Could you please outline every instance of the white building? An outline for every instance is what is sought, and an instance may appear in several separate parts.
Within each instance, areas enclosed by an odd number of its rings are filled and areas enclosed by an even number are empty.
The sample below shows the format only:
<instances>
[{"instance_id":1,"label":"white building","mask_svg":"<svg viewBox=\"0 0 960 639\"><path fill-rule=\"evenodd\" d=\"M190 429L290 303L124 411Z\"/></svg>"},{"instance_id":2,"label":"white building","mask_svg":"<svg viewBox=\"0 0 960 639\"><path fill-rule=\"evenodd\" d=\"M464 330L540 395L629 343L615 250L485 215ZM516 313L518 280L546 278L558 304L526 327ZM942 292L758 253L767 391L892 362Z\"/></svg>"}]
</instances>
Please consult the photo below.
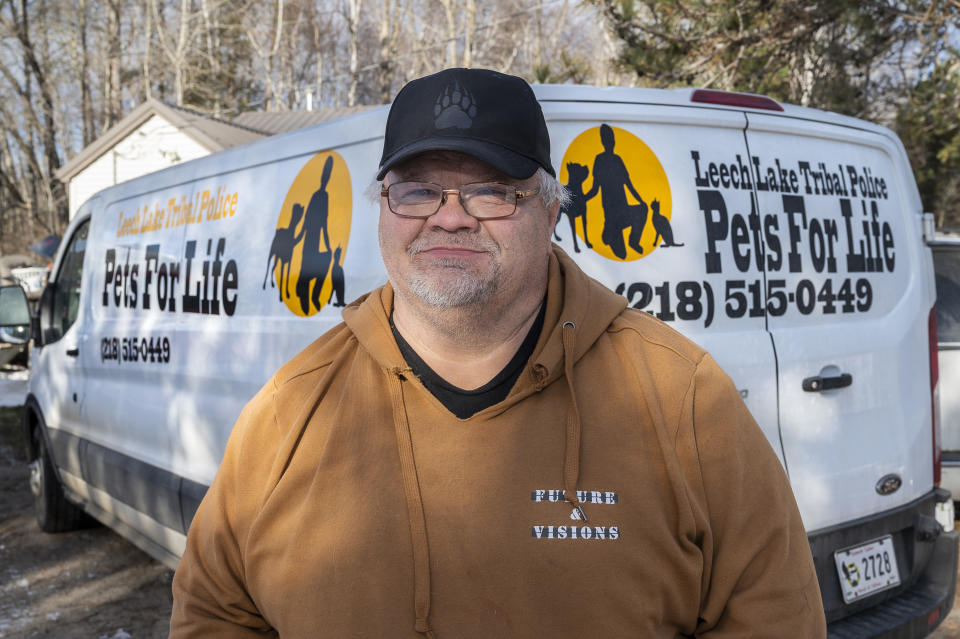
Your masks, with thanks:
<instances>
[{"instance_id":1,"label":"white building","mask_svg":"<svg viewBox=\"0 0 960 639\"><path fill-rule=\"evenodd\" d=\"M149 99L72 158L58 170L57 175L67 186L70 219L86 200L101 189L141 175L269 135L265 132L209 117L189 109L172 106L154 99Z\"/></svg>"},{"instance_id":2,"label":"white building","mask_svg":"<svg viewBox=\"0 0 960 639\"><path fill-rule=\"evenodd\" d=\"M109 186L185 161L274 134L297 129L341 116L367 107L302 111L244 113L232 122L214 118L188 108L174 106L149 98L119 122L72 158L57 171L57 177L66 184L71 219L82 204L95 193Z\"/></svg>"}]
</instances>

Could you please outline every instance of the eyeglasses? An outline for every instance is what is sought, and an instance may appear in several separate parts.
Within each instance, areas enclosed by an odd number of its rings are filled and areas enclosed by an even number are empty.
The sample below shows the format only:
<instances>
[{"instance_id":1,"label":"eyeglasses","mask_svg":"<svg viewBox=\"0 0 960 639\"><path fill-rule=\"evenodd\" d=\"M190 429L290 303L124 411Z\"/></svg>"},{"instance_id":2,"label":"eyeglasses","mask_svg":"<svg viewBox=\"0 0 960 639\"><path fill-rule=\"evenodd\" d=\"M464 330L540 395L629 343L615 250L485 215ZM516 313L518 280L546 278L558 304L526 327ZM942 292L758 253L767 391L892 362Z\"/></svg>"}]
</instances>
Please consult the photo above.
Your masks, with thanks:
<instances>
[{"instance_id":1,"label":"eyeglasses","mask_svg":"<svg viewBox=\"0 0 960 639\"><path fill-rule=\"evenodd\" d=\"M513 186L494 182L472 183L461 185L459 189L445 189L440 185L434 183L414 182L398 182L381 188L381 197L386 197L389 209L398 216L412 218L426 218L434 215L445 202L448 194L457 193L460 202L466 212L473 217L485 220L509 217L515 212L518 200L540 193L538 189L522 191Z\"/></svg>"}]
</instances>

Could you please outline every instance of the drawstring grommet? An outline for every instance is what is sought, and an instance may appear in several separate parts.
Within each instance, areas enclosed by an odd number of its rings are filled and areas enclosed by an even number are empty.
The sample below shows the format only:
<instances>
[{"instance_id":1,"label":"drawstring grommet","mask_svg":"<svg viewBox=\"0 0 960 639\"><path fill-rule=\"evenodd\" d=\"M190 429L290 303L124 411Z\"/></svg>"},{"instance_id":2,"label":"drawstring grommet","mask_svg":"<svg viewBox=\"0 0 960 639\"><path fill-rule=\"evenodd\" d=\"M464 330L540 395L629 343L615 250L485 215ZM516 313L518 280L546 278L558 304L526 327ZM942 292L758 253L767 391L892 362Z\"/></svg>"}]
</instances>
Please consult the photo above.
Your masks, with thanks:
<instances>
[{"instance_id":1,"label":"drawstring grommet","mask_svg":"<svg viewBox=\"0 0 960 639\"><path fill-rule=\"evenodd\" d=\"M572 330L576 330L576 324L572 321L564 321L562 325L562 328L566 328L568 325L574 329Z\"/></svg>"}]
</instances>

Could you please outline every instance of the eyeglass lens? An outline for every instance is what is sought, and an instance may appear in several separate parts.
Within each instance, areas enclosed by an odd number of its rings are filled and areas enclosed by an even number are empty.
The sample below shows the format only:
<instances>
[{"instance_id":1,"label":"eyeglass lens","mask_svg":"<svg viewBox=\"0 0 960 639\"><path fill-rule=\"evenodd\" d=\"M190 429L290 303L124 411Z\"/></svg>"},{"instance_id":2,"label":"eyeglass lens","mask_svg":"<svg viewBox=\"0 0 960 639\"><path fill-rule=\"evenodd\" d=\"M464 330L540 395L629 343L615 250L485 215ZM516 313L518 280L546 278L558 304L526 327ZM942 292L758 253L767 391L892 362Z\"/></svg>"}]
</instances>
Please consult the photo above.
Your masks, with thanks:
<instances>
[{"instance_id":1,"label":"eyeglass lens","mask_svg":"<svg viewBox=\"0 0 960 639\"><path fill-rule=\"evenodd\" d=\"M438 211L445 197L453 194L451 189L445 194L441 186L433 183L411 182L398 182L389 186L387 190L388 205L395 214L411 217L429 217ZM516 208L517 194L515 187L498 183L472 183L463 185L459 189L459 198L468 214L478 218L505 217L512 214Z\"/></svg>"}]
</instances>

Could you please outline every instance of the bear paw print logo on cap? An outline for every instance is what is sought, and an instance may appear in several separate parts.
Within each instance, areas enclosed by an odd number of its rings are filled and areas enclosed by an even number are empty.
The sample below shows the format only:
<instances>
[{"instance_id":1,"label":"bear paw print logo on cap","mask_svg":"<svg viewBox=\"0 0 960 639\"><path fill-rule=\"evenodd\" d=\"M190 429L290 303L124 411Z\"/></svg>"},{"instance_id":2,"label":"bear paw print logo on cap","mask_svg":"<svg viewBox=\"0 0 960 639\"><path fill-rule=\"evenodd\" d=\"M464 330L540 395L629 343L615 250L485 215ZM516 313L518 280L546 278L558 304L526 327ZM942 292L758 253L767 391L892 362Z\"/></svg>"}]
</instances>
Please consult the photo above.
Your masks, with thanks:
<instances>
[{"instance_id":1,"label":"bear paw print logo on cap","mask_svg":"<svg viewBox=\"0 0 960 639\"><path fill-rule=\"evenodd\" d=\"M472 94L455 83L453 86L448 85L438 97L435 104L434 111L436 117L434 126L438 129L444 129L454 127L460 129L467 129L472 126L473 118L478 114L474 98Z\"/></svg>"}]
</instances>

